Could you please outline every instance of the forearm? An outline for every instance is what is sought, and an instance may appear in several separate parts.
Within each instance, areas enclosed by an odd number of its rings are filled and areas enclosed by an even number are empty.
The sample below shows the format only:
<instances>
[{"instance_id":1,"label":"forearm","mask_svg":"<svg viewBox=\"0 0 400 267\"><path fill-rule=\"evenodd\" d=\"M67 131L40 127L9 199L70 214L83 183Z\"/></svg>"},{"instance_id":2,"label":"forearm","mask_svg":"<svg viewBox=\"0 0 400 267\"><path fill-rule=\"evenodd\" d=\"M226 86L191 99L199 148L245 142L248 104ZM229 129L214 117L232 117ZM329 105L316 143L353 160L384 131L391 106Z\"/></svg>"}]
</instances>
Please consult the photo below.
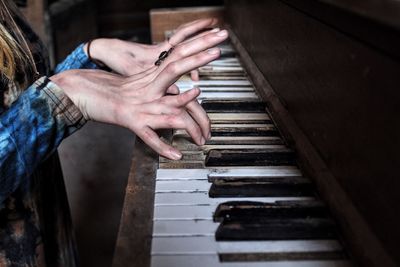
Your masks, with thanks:
<instances>
[{"instance_id":1,"label":"forearm","mask_svg":"<svg viewBox=\"0 0 400 267\"><path fill-rule=\"evenodd\" d=\"M37 166L52 153L53 153L63 139L72 133L83 125L85 121L81 113L66 96L60 88L46 78L41 78L35 84L28 88L8 110L1 115L0 128L0 204L10 194L16 190L22 184L29 184L29 178Z\"/></svg>"}]
</instances>

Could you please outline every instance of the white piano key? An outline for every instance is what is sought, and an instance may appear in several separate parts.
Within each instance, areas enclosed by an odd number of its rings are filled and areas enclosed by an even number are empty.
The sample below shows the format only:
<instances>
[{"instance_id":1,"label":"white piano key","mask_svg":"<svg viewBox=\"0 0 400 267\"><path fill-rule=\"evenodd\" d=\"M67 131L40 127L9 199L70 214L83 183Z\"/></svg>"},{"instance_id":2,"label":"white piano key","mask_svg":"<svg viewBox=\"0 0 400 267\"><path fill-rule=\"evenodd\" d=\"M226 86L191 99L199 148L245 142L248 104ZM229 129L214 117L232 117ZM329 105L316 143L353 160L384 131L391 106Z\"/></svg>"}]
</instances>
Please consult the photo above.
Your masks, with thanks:
<instances>
[{"instance_id":1,"label":"white piano key","mask_svg":"<svg viewBox=\"0 0 400 267\"><path fill-rule=\"evenodd\" d=\"M245 128L243 127L250 128L262 128L275 129L275 127L273 124L265 123L227 123L213 124L211 121L211 128Z\"/></svg>"},{"instance_id":2,"label":"white piano key","mask_svg":"<svg viewBox=\"0 0 400 267\"><path fill-rule=\"evenodd\" d=\"M254 93L256 92L201 92L201 93L198 97L198 99L202 100L203 99L212 99L216 100L225 99L229 100L234 99L258 99L258 96Z\"/></svg>"},{"instance_id":3,"label":"white piano key","mask_svg":"<svg viewBox=\"0 0 400 267\"><path fill-rule=\"evenodd\" d=\"M214 169L209 173L209 177L217 176L222 177L261 177L291 177L302 176L301 172L297 167L293 166L272 166L269 168L266 167L262 168L236 168L238 169L231 168L221 169L223 168Z\"/></svg>"},{"instance_id":4,"label":"white piano key","mask_svg":"<svg viewBox=\"0 0 400 267\"><path fill-rule=\"evenodd\" d=\"M350 267L351 265L348 261L344 260L330 260L296 261L290 261L248 262L220 262L218 255L156 255L152 256L151 263L151 267Z\"/></svg>"},{"instance_id":5,"label":"white piano key","mask_svg":"<svg viewBox=\"0 0 400 267\"><path fill-rule=\"evenodd\" d=\"M211 184L203 180L172 180L168 181L157 181L156 184L155 192L157 193L168 192L208 192L209 189Z\"/></svg>"},{"instance_id":6,"label":"white piano key","mask_svg":"<svg viewBox=\"0 0 400 267\"><path fill-rule=\"evenodd\" d=\"M213 149L227 149L225 150L234 149L282 149L287 147L283 145L218 145L212 144L214 145L205 145L201 146L202 150L203 150L206 152Z\"/></svg>"},{"instance_id":7,"label":"white piano key","mask_svg":"<svg viewBox=\"0 0 400 267\"><path fill-rule=\"evenodd\" d=\"M220 63L235 63L239 64L240 62L238 58L236 57L226 57L222 58L219 58L207 64Z\"/></svg>"},{"instance_id":8,"label":"white piano key","mask_svg":"<svg viewBox=\"0 0 400 267\"><path fill-rule=\"evenodd\" d=\"M230 201L252 201L269 203L273 203L277 201L309 201L316 199L313 197L263 197L229 198L211 198L208 196L208 192L198 192L194 193L182 192L166 192L162 193L155 193L155 205L159 206L166 205L212 205L216 207L218 204Z\"/></svg>"},{"instance_id":9,"label":"white piano key","mask_svg":"<svg viewBox=\"0 0 400 267\"><path fill-rule=\"evenodd\" d=\"M213 86L211 87L218 86L228 87L237 86L252 86L251 82L247 80L202 80L198 81L184 80L177 80L176 85L180 88L187 88Z\"/></svg>"},{"instance_id":10,"label":"white piano key","mask_svg":"<svg viewBox=\"0 0 400 267\"><path fill-rule=\"evenodd\" d=\"M178 220L174 221L166 220L155 220L153 223L153 237L180 236L194 236L198 237L203 236L214 236L219 224L214 222L210 220Z\"/></svg>"},{"instance_id":11,"label":"white piano key","mask_svg":"<svg viewBox=\"0 0 400 267\"><path fill-rule=\"evenodd\" d=\"M206 153L210 150L213 149L222 149L226 150L231 149L275 149L286 148L286 146L282 145L260 144L208 144L201 146L197 146L196 144L188 142L186 143L181 143L173 141L173 146L180 150L181 150L182 153L196 151Z\"/></svg>"},{"instance_id":12,"label":"white piano key","mask_svg":"<svg viewBox=\"0 0 400 267\"><path fill-rule=\"evenodd\" d=\"M164 236L162 237L154 237L152 245L152 255L185 254L189 254L194 255L198 254L227 253L279 253L304 252L333 252L341 251L344 249L337 240L294 240L260 241L216 241L214 236Z\"/></svg>"},{"instance_id":13,"label":"white piano key","mask_svg":"<svg viewBox=\"0 0 400 267\"><path fill-rule=\"evenodd\" d=\"M240 66L212 66L208 65L199 68L199 72L216 72L214 73L223 72L244 72L244 69Z\"/></svg>"},{"instance_id":14,"label":"white piano key","mask_svg":"<svg viewBox=\"0 0 400 267\"><path fill-rule=\"evenodd\" d=\"M214 92L255 92L254 88L250 86L246 87L235 87L229 86L231 87L200 87L201 92L207 93ZM179 88L180 92L181 93L185 92L193 88L194 87L181 87L183 88Z\"/></svg>"},{"instance_id":15,"label":"white piano key","mask_svg":"<svg viewBox=\"0 0 400 267\"><path fill-rule=\"evenodd\" d=\"M237 122L242 121L255 121L259 120L263 121L271 119L267 113L209 113L208 116L210 118L211 122L216 121L233 121Z\"/></svg>"},{"instance_id":16,"label":"white piano key","mask_svg":"<svg viewBox=\"0 0 400 267\"><path fill-rule=\"evenodd\" d=\"M159 180L166 180L187 179L198 179L207 180L207 176L210 172L210 170L208 169L159 169L157 170L156 179Z\"/></svg>"},{"instance_id":17,"label":"white piano key","mask_svg":"<svg viewBox=\"0 0 400 267\"><path fill-rule=\"evenodd\" d=\"M156 180L185 180L189 179L206 180L210 177L215 176L244 177L273 177L302 176L301 172L297 167L293 166L261 166L257 167L252 167L246 168L242 167L232 168L233 167L224 168L194 169L157 169Z\"/></svg>"},{"instance_id":18,"label":"white piano key","mask_svg":"<svg viewBox=\"0 0 400 267\"><path fill-rule=\"evenodd\" d=\"M228 62L218 61L215 61L211 62L204 66L210 66L227 67L241 67L243 68L241 64L238 62Z\"/></svg>"},{"instance_id":19,"label":"white piano key","mask_svg":"<svg viewBox=\"0 0 400 267\"><path fill-rule=\"evenodd\" d=\"M174 206L155 206L154 211L153 220L208 220L212 220L213 213L215 210L215 206L202 205L194 206L185 206L187 205L178 206L172 205Z\"/></svg>"}]
</instances>

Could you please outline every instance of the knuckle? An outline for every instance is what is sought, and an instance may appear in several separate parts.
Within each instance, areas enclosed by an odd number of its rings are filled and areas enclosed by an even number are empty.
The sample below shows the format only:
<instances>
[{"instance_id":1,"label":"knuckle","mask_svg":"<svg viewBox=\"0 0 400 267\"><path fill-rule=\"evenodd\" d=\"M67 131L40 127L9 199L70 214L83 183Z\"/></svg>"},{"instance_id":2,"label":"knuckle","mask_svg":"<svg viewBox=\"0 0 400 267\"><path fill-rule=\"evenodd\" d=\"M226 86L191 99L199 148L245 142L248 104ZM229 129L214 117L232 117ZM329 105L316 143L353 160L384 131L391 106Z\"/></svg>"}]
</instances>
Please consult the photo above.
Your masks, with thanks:
<instances>
[{"instance_id":1,"label":"knuckle","mask_svg":"<svg viewBox=\"0 0 400 267\"><path fill-rule=\"evenodd\" d=\"M214 41L215 37L215 35L211 34L207 34L206 37L205 35L203 40L207 43L212 43Z\"/></svg>"},{"instance_id":2,"label":"knuckle","mask_svg":"<svg viewBox=\"0 0 400 267\"><path fill-rule=\"evenodd\" d=\"M141 130L141 135L144 141L148 141L152 139L153 137L151 130L147 128L145 128Z\"/></svg>"},{"instance_id":3,"label":"knuckle","mask_svg":"<svg viewBox=\"0 0 400 267\"><path fill-rule=\"evenodd\" d=\"M171 113L177 116L181 115L182 113L182 109L178 108L172 108L171 111Z\"/></svg>"},{"instance_id":4,"label":"knuckle","mask_svg":"<svg viewBox=\"0 0 400 267\"><path fill-rule=\"evenodd\" d=\"M181 57L185 57L187 54L187 50L185 46L184 45L180 45L182 46L179 46L176 50L178 56Z\"/></svg>"},{"instance_id":5,"label":"knuckle","mask_svg":"<svg viewBox=\"0 0 400 267\"><path fill-rule=\"evenodd\" d=\"M170 115L166 117L166 123L169 128L173 128L177 126L177 121L178 123L177 116L173 115Z\"/></svg>"},{"instance_id":6,"label":"knuckle","mask_svg":"<svg viewBox=\"0 0 400 267\"><path fill-rule=\"evenodd\" d=\"M173 62L171 62L171 64L170 62L166 68L166 72L169 74L174 75L178 73L178 67L177 63Z\"/></svg>"}]
</instances>

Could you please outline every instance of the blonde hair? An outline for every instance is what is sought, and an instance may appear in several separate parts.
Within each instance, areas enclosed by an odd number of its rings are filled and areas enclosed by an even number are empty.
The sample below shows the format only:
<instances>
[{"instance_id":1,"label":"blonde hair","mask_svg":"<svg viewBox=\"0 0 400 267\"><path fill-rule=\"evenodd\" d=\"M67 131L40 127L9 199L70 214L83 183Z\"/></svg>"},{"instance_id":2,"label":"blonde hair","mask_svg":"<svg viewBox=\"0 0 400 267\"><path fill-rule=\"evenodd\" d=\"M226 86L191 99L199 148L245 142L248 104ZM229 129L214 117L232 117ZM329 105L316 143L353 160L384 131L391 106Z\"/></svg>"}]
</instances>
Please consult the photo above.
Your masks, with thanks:
<instances>
[{"instance_id":1,"label":"blonde hair","mask_svg":"<svg viewBox=\"0 0 400 267\"><path fill-rule=\"evenodd\" d=\"M19 12L17 8L12 1L4 0L0 0L0 71L2 83L8 85L8 92L6 92L6 96L13 98L16 98L19 94L29 83L32 77L36 72L36 68L32 54L26 41L22 33L14 20L13 15ZM22 76L23 79L16 79L17 74ZM14 99L9 100L13 102Z\"/></svg>"}]
</instances>

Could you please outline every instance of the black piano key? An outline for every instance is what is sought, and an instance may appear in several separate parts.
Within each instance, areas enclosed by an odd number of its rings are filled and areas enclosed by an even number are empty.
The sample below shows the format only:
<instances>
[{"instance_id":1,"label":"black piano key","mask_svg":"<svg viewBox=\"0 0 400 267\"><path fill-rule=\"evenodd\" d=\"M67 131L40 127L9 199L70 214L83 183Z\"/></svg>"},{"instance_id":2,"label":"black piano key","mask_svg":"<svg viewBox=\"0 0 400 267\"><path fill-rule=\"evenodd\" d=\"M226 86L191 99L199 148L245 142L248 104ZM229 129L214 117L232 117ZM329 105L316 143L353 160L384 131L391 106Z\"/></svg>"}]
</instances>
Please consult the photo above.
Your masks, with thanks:
<instances>
[{"instance_id":1,"label":"black piano key","mask_svg":"<svg viewBox=\"0 0 400 267\"><path fill-rule=\"evenodd\" d=\"M211 128L211 132L212 136L279 136L279 133L273 124L267 124L261 127L255 127L251 126L247 127L246 126L238 128L239 127L221 127L217 125L212 126Z\"/></svg>"},{"instance_id":2,"label":"black piano key","mask_svg":"<svg viewBox=\"0 0 400 267\"><path fill-rule=\"evenodd\" d=\"M282 184L248 183L246 184L230 183L220 185L212 184L209 192L209 196L213 198L219 198L226 197L224 198L237 197L297 197L312 196L314 195L314 191L313 187L309 184L291 185Z\"/></svg>"},{"instance_id":3,"label":"black piano key","mask_svg":"<svg viewBox=\"0 0 400 267\"><path fill-rule=\"evenodd\" d=\"M310 196L314 196L314 189L309 179L301 177L239 177L214 176L208 177L208 181L212 183L209 193L209 196L214 198L223 197L289 197Z\"/></svg>"},{"instance_id":4,"label":"black piano key","mask_svg":"<svg viewBox=\"0 0 400 267\"><path fill-rule=\"evenodd\" d=\"M311 218L299 219L256 219L253 221L232 221L224 220L219 226L215 236L217 241L241 241L264 240L296 240L319 239L330 239L336 237L336 231L334 222L332 220L324 218Z\"/></svg>"},{"instance_id":5,"label":"black piano key","mask_svg":"<svg viewBox=\"0 0 400 267\"><path fill-rule=\"evenodd\" d=\"M266 112L266 106L263 102L251 100L242 100L238 101L234 100L203 100L201 105L207 113L243 113Z\"/></svg>"},{"instance_id":6,"label":"black piano key","mask_svg":"<svg viewBox=\"0 0 400 267\"><path fill-rule=\"evenodd\" d=\"M230 183L234 182L243 183L281 183L289 185L310 184L311 182L309 179L301 176L232 176L220 175L222 176L214 175L208 177L208 182L218 184Z\"/></svg>"},{"instance_id":7,"label":"black piano key","mask_svg":"<svg viewBox=\"0 0 400 267\"><path fill-rule=\"evenodd\" d=\"M326 207L320 201L281 201L273 203L256 202L248 201L230 201L218 205L213 217L215 222L229 221L253 221L261 218L268 219L311 218L309 217L316 218L317 217L322 218L326 218L328 215Z\"/></svg>"},{"instance_id":8,"label":"black piano key","mask_svg":"<svg viewBox=\"0 0 400 267\"><path fill-rule=\"evenodd\" d=\"M222 253L218 255L221 262L238 262L271 261L293 261L326 260L334 260L347 259L348 257L342 249L337 251L321 251L299 252L280 252L258 253Z\"/></svg>"},{"instance_id":9,"label":"black piano key","mask_svg":"<svg viewBox=\"0 0 400 267\"><path fill-rule=\"evenodd\" d=\"M210 167L221 166L273 166L292 165L296 165L296 161L295 154L291 150L284 148L273 148L269 149L238 149L222 150L218 149L210 150L206 158L205 165Z\"/></svg>"}]
</instances>

